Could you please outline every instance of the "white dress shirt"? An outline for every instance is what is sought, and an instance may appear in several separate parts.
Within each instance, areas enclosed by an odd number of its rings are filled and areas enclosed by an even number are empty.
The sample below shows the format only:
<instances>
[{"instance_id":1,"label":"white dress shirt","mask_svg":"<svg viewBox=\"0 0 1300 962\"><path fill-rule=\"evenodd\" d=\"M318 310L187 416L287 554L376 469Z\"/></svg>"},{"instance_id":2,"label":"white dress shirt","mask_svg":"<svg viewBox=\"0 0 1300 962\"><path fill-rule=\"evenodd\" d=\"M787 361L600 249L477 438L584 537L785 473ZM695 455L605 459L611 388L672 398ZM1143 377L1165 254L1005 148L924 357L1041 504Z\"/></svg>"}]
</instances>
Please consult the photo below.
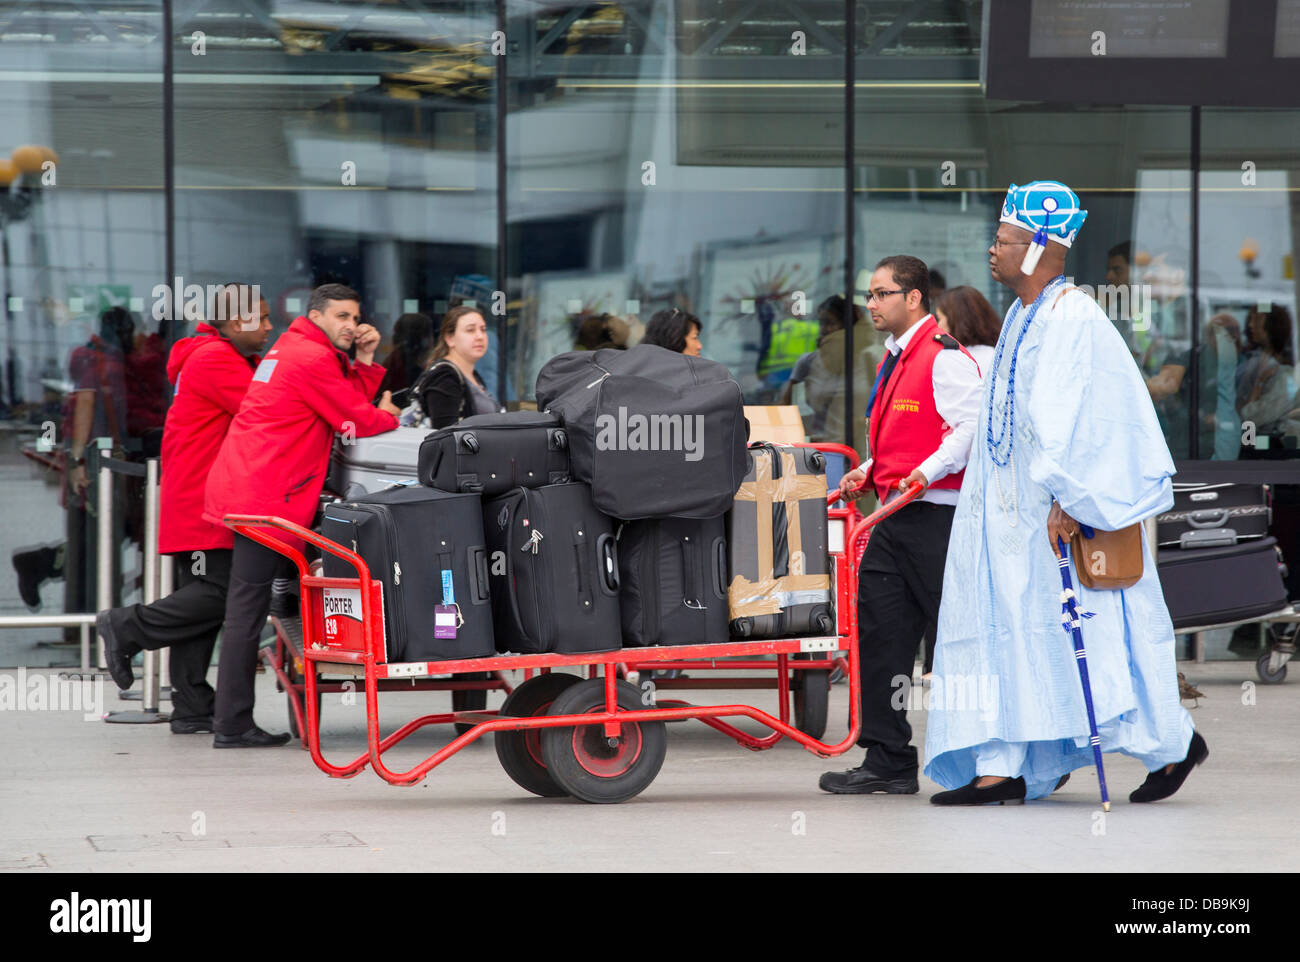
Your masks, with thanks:
<instances>
[{"instance_id":1,"label":"white dress shirt","mask_svg":"<svg viewBox=\"0 0 1300 962\"><path fill-rule=\"evenodd\" d=\"M932 369L932 385L936 410L952 430L941 441L937 449L917 467L926 478L929 486L919 500L942 504L956 505L959 493L957 489L933 489L934 482L948 475L959 472L966 466L973 441L982 398L982 365L978 366L960 350L942 349L935 357ZM897 340L892 334L885 340L885 348L892 354L899 355L919 329L931 315L927 315L913 325ZM901 491L895 488L886 496L885 504L901 495ZM869 470L872 460L869 456L860 466L864 470Z\"/></svg>"}]
</instances>

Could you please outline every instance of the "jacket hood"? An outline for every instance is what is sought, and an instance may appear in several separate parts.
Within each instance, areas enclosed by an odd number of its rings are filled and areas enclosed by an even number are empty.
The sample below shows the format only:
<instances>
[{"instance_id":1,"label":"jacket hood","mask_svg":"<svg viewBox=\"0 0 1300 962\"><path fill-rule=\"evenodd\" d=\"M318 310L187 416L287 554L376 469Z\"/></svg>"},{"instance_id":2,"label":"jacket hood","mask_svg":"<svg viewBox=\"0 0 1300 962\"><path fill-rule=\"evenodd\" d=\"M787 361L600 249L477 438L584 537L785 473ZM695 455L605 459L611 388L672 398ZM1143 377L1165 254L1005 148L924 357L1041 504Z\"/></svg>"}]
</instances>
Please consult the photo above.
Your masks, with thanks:
<instances>
[{"instance_id":1,"label":"jacket hood","mask_svg":"<svg viewBox=\"0 0 1300 962\"><path fill-rule=\"evenodd\" d=\"M206 323L199 323L194 336L181 339L174 344L170 353L167 364L167 374L169 382L175 385L183 366L196 349L214 337L221 337L217 329Z\"/></svg>"}]
</instances>

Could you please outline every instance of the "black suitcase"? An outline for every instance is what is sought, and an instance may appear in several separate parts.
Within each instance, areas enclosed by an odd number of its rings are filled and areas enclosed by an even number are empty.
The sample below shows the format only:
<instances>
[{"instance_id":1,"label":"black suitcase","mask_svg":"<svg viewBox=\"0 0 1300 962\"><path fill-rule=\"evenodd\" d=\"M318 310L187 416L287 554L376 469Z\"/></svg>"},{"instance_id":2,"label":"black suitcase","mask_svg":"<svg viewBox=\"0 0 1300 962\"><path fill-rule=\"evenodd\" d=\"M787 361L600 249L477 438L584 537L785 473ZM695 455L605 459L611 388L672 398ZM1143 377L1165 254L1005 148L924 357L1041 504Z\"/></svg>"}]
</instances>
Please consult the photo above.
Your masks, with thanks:
<instances>
[{"instance_id":1,"label":"black suitcase","mask_svg":"<svg viewBox=\"0 0 1300 962\"><path fill-rule=\"evenodd\" d=\"M810 448L757 443L749 447L750 465L728 518L730 634L737 637L770 638L792 635L829 635L835 633L834 598L828 544L825 463L822 453Z\"/></svg>"},{"instance_id":2,"label":"black suitcase","mask_svg":"<svg viewBox=\"0 0 1300 962\"><path fill-rule=\"evenodd\" d=\"M1232 622L1270 613L1285 607L1287 600L1275 538L1267 537L1238 545L1192 550L1169 549L1158 551L1157 566L1165 601L1176 629Z\"/></svg>"},{"instance_id":3,"label":"black suitcase","mask_svg":"<svg viewBox=\"0 0 1300 962\"><path fill-rule=\"evenodd\" d=\"M643 343L625 351L610 349L565 353L549 360L538 375L536 393L539 407L560 416L567 432L573 479L592 485L595 507L612 517L624 519L679 517L700 519L724 516L744 472L747 430L741 389L724 364Z\"/></svg>"},{"instance_id":4,"label":"black suitcase","mask_svg":"<svg viewBox=\"0 0 1300 962\"><path fill-rule=\"evenodd\" d=\"M625 645L656 645L722 643L728 641L727 564L724 518L697 520L672 518L634 521L623 524L618 537L623 639Z\"/></svg>"},{"instance_id":5,"label":"black suitcase","mask_svg":"<svg viewBox=\"0 0 1300 962\"><path fill-rule=\"evenodd\" d=\"M1175 502L1171 510L1156 516L1158 548L1193 548L1223 546L1266 537L1271 518L1267 486L1259 484L1174 482L1173 487Z\"/></svg>"},{"instance_id":6,"label":"black suitcase","mask_svg":"<svg viewBox=\"0 0 1300 962\"><path fill-rule=\"evenodd\" d=\"M488 590L487 559L479 497L471 494L454 494L411 485L325 506L321 534L357 553L367 562L372 578L383 582L385 631L388 663L484 657L494 654L492 611ZM324 576L355 578L357 573L350 563L327 552L324 558Z\"/></svg>"},{"instance_id":7,"label":"black suitcase","mask_svg":"<svg viewBox=\"0 0 1300 962\"><path fill-rule=\"evenodd\" d=\"M613 520L595 510L588 485L572 483L517 489L483 503L482 515L489 551L491 593L498 651L521 653L584 653L613 650L621 647L617 550Z\"/></svg>"},{"instance_id":8,"label":"black suitcase","mask_svg":"<svg viewBox=\"0 0 1300 962\"><path fill-rule=\"evenodd\" d=\"M486 497L496 497L516 487L533 487L568 482L569 464L566 435L559 419L553 415L530 411L470 416L453 425L430 433L419 447L418 478L421 484L447 491L476 493Z\"/></svg>"}]
</instances>

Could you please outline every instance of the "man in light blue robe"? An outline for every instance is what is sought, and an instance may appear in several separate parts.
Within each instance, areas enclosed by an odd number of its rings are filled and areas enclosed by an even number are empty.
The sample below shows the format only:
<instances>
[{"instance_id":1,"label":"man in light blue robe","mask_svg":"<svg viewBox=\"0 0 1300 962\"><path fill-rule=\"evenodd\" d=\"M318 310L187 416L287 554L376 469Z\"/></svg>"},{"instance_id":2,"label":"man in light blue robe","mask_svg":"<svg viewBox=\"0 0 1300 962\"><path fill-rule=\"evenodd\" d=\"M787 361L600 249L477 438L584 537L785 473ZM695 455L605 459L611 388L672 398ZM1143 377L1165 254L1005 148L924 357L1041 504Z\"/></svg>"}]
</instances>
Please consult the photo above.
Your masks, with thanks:
<instances>
[{"instance_id":1,"label":"man in light blue robe","mask_svg":"<svg viewBox=\"0 0 1300 962\"><path fill-rule=\"evenodd\" d=\"M1055 546L1057 534L1067 543L1080 524L1112 532L1170 508L1174 467L1146 386L1122 338L1093 299L1065 283L1065 253L1086 216L1070 188L1046 180L1010 190L989 260L992 276L1018 294L1004 322L955 516L947 556L927 729L925 774L949 790L931 798L937 804L1013 803L1050 794L1073 769L1093 765L1089 724L1072 641L1062 626L1062 587ZM1152 801L1171 795L1208 753L1179 698L1172 623L1144 531L1142 578L1126 590L1091 590L1075 581L1101 749L1136 756L1152 774L1129 800Z\"/></svg>"}]
</instances>

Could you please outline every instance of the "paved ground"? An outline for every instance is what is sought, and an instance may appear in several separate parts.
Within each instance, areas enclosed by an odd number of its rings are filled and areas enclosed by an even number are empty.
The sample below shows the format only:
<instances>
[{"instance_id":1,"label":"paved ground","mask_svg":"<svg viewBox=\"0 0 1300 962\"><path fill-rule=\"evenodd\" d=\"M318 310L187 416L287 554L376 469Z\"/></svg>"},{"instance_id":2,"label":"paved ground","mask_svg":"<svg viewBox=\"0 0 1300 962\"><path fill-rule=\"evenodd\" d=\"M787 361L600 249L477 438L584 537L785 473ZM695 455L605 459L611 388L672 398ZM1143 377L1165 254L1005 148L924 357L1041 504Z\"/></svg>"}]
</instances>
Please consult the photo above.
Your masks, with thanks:
<instances>
[{"instance_id":1,"label":"paved ground","mask_svg":"<svg viewBox=\"0 0 1300 962\"><path fill-rule=\"evenodd\" d=\"M1102 822L1093 773L1083 770L1053 799L1018 807L942 810L926 802L937 787L923 779L919 796L831 797L815 789L819 772L858 763L858 752L826 763L788 743L755 755L695 722L670 725L668 757L657 780L640 797L616 806L528 796L504 775L488 738L456 756L416 788L394 788L367 771L352 780L329 780L298 748L214 752L208 736L172 736L166 726L111 726L73 711L0 711L0 872L72 871L428 870L441 871L554 870L657 871L832 870L1272 871L1300 868L1291 814L1300 756L1300 682L1241 688L1254 675L1249 663L1181 666L1207 696L1192 714L1212 753L1175 799L1149 806L1130 806L1125 796L1145 775L1130 758L1106 756L1115 804ZM335 695L325 697L326 739L335 761L361 753L365 744L362 708L341 706ZM448 703L446 693L389 695L383 715L392 725ZM283 730L285 708L269 677L259 677L258 721L266 728ZM412 761L448 741L448 734L429 732L394 762ZM847 688L834 688L831 718L845 718ZM758 704L772 709L774 694L753 693ZM739 697L699 692L699 702ZM131 708L110 693L109 709ZM924 713L912 716L923 740Z\"/></svg>"}]
</instances>

